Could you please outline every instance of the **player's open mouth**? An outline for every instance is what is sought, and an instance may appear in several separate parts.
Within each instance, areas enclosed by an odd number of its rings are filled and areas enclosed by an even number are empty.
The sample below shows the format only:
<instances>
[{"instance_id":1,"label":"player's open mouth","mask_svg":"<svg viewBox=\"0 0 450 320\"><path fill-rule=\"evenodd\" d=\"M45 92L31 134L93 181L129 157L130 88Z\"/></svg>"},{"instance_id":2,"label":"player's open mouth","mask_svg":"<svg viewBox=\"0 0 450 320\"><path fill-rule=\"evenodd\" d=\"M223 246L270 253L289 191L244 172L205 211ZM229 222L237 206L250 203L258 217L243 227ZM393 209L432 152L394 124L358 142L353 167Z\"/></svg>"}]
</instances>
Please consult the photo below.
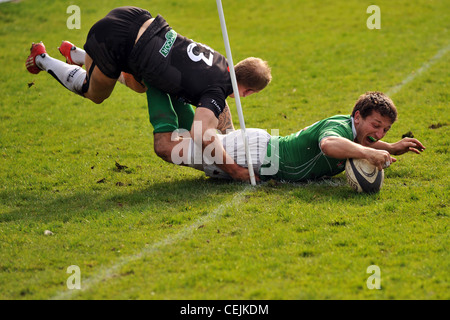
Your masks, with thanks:
<instances>
[{"instance_id":1,"label":"player's open mouth","mask_svg":"<svg viewBox=\"0 0 450 320\"><path fill-rule=\"evenodd\" d=\"M378 141L378 140L371 136L367 136L367 139L369 143L373 143Z\"/></svg>"}]
</instances>

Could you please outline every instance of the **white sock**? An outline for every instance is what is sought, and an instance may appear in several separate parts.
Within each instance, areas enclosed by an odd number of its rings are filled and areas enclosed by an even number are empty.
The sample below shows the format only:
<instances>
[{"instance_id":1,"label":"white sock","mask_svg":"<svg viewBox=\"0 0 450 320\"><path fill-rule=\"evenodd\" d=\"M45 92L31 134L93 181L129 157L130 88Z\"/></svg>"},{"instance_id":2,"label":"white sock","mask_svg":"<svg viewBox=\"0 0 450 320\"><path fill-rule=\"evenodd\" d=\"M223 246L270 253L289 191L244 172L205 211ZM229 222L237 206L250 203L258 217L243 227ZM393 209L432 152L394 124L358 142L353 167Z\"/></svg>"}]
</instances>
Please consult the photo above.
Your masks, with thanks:
<instances>
[{"instance_id":1,"label":"white sock","mask_svg":"<svg viewBox=\"0 0 450 320\"><path fill-rule=\"evenodd\" d=\"M71 50L70 53L71 58L74 63L84 65L85 63L85 59L86 53L83 49L76 47L75 46L75 50Z\"/></svg>"},{"instance_id":2,"label":"white sock","mask_svg":"<svg viewBox=\"0 0 450 320\"><path fill-rule=\"evenodd\" d=\"M49 73L55 78L65 87L71 91L75 93L83 96L82 89L84 81L86 77L86 71L82 68L78 66L70 65L66 63L51 57L47 54L37 55L35 60L38 67L43 70L47 71Z\"/></svg>"}]
</instances>

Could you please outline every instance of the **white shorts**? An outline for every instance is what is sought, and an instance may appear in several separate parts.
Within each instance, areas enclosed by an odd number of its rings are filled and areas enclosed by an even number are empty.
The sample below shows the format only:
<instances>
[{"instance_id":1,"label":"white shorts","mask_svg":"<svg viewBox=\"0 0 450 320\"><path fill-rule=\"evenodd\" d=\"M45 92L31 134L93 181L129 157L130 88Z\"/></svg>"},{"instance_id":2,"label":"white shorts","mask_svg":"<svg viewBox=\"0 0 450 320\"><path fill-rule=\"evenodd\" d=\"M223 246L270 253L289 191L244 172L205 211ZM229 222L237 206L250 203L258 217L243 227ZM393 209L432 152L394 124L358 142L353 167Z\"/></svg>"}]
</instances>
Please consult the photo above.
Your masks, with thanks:
<instances>
[{"instance_id":1,"label":"white shorts","mask_svg":"<svg viewBox=\"0 0 450 320\"><path fill-rule=\"evenodd\" d=\"M246 133L253 166L254 174L258 174L267 152L267 147L271 137L267 131L260 129L246 129ZM235 130L225 135L217 134L227 154L239 165L243 167L248 167L243 139L241 130ZM205 172L206 175L211 177L225 179L231 179L230 176L214 164L210 164L211 161L202 157L202 163L195 164L194 157L197 147L192 140L190 142L188 158L190 163L189 166Z\"/></svg>"}]
</instances>

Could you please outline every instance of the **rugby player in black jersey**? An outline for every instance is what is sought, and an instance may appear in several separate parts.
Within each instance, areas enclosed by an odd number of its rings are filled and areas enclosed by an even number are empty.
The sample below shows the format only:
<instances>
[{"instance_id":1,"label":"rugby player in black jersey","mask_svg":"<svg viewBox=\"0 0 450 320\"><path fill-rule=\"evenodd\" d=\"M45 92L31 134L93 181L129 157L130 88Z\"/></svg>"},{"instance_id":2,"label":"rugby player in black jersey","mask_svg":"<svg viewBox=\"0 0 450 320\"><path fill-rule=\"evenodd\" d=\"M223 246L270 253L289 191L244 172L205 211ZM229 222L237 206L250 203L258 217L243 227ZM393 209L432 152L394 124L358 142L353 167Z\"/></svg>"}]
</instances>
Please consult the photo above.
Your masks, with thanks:
<instances>
[{"instance_id":1,"label":"rugby player in black jersey","mask_svg":"<svg viewBox=\"0 0 450 320\"><path fill-rule=\"evenodd\" d=\"M200 123L199 129L192 129L191 136L202 136L202 150L213 142L215 150L222 147L215 138L214 133L218 126L219 119L224 112L229 113L227 109L226 98L234 95L227 62L225 57L207 46L193 41L176 33L159 14L155 19L147 10L135 7L121 7L113 10L100 20L90 29L83 49L73 46L70 42L64 41L59 49L66 58L66 63L53 58L48 55L43 43L32 44L31 52L25 63L29 72L36 74L43 70L47 71L68 89L99 104L110 96L118 79L137 92L145 92L147 86L154 87L170 95L173 102L191 104L197 107L194 117L194 123ZM236 75L240 96L244 97L260 91L266 87L271 80L270 68L265 61L257 58L247 58L236 65ZM157 129L159 112L151 107L150 117L155 130L155 152L164 159L170 162L170 153L165 146L171 134L167 128ZM239 166L230 158L223 149L222 169L236 180L249 180L249 174L247 169ZM206 140L207 135L213 138ZM86 70L81 68L84 63ZM185 112L189 114L191 109Z\"/></svg>"}]
</instances>

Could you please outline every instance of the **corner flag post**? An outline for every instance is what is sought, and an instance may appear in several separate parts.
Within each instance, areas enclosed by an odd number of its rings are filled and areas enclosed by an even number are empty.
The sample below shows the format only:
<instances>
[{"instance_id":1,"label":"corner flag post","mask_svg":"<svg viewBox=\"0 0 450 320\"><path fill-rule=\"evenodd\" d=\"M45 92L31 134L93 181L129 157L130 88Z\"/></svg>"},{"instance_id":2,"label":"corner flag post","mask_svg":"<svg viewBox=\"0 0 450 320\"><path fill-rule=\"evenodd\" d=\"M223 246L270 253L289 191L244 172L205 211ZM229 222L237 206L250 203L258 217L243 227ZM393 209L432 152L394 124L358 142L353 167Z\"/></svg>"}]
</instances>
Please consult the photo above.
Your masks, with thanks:
<instances>
[{"instance_id":1,"label":"corner flag post","mask_svg":"<svg viewBox=\"0 0 450 320\"><path fill-rule=\"evenodd\" d=\"M252 185L256 185L255 177L253 169L253 165L249 149L244 119L243 113L240 101L240 97L238 89L237 83L231 51L225 20L223 10L222 4L221 0L216 0L220 21L226 52L228 62L230 70L230 74L234 93L235 101L239 118L243 141L244 143L250 179Z\"/></svg>"}]
</instances>

